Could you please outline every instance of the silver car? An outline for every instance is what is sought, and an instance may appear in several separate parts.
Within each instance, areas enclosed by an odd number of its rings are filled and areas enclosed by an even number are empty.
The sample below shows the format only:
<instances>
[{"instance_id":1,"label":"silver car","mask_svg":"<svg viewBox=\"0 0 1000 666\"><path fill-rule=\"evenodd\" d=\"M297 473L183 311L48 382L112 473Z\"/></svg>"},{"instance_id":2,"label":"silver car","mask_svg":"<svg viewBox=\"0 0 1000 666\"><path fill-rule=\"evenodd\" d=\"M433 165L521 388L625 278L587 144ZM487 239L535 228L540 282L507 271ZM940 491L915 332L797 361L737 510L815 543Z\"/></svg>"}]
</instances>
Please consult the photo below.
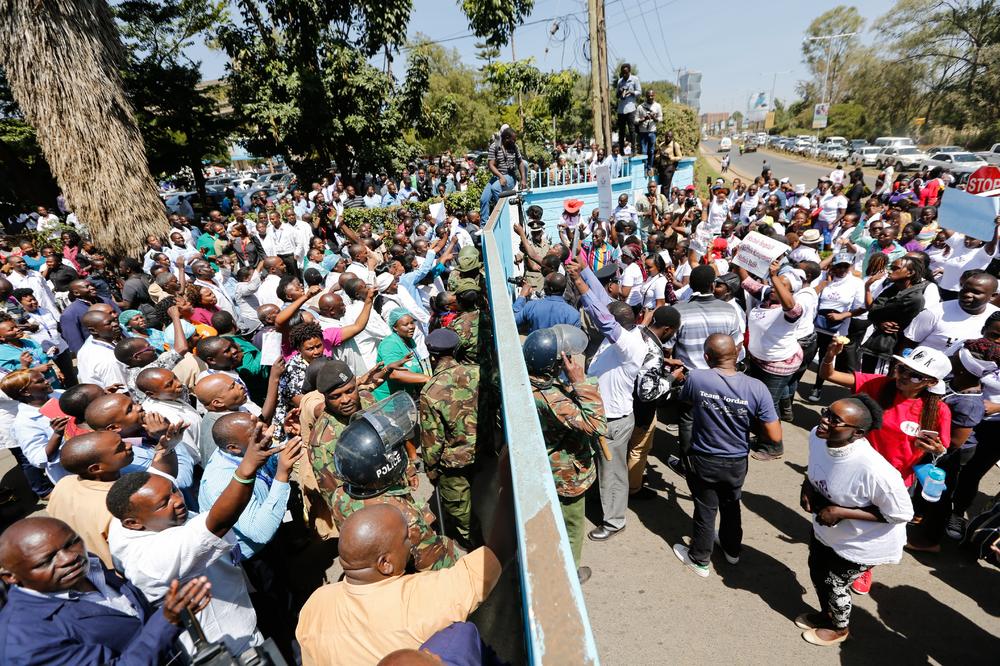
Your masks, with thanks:
<instances>
[{"instance_id":1,"label":"silver car","mask_svg":"<svg viewBox=\"0 0 1000 666\"><path fill-rule=\"evenodd\" d=\"M885 146L877 156L875 164L878 169L884 166L893 165L897 171L901 171L909 169L917 169L924 160L927 159L927 155L914 146L903 146L894 145L890 146Z\"/></svg>"},{"instance_id":2,"label":"silver car","mask_svg":"<svg viewBox=\"0 0 1000 666\"><path fill-rule=\"evenodd\" d=\"M875 165L877 157L880 152L880 148L876 146L863 146L856 149L850 158L851 163L857 166L871 166Z\"/></svg>"},{"instance_id":3,"label":"silver car","mask_svg":"<svg viewBox=\"0 0 1000 666\"><path fill-rule=\"evenodd\" d=\"M930 169L937 167L946 168L956 175L963 173L971 173L980 168L987 165L986 161L977 155L964 151L960 151L946 152L942 151L933 153L928 158L923 161L921 166L926 166Z\"/></svg>"}]
</instances>

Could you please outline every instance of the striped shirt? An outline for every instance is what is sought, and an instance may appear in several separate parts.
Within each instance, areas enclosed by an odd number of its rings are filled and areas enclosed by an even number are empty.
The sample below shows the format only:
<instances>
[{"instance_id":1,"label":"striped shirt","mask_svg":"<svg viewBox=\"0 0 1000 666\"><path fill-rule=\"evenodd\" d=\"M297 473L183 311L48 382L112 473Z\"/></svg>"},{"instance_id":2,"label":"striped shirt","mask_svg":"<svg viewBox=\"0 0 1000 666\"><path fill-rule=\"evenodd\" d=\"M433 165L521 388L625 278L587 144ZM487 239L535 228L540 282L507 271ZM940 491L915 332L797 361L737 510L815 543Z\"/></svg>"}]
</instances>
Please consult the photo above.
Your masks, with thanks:
<instances>
[{"instance_id":1,"label":"striped shirt","mask_svg":"<svg viewBox=\"0 0 1000 666\"><path fill-rule=\"evenodd\" d=\"M522 159L520 155L519 150L515 147L513 151L509 151L503 146L502 141L499 140L489 146L488 153L488 159L493 160L498 171L505 174L515 174Z\"/></svg>"},{"instance_id":2,"label":"striped shirt","mask_svg":"<svg viewBox=\"0 0 1000 666\"><path fill-rule=\"evenodd\" d=\"M707 369L708 365L704 358L704 344L708 337L716 333L731 335L738 348L742 346L743 340L742 329L738 314L730 304L711 296L695 294L688 302L679 302L675 306L680 313L681 321L675 337L674 350L674 357L682 361L688 369Z\"/></svg>"}]
</instances>

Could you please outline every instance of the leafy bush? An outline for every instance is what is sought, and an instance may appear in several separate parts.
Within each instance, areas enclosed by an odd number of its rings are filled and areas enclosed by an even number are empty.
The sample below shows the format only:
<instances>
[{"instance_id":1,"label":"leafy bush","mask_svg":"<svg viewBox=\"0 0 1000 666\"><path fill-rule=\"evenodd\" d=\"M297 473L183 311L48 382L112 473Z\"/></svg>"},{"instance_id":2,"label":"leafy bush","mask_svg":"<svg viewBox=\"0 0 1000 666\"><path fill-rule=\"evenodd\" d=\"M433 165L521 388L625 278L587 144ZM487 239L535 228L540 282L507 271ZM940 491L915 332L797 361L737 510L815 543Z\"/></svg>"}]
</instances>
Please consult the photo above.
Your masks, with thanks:
<instances>
[{"instance_id":1,"label":"leafy bush","mask_svg":"<svg viewBox=\"0 0 1000 666\"><path fill-rule=\"evenodd\" d=\"M344 222L353 229L357 229L364 223L370 224L373 230L377 231L396 226L398 219L398 212L402 209L410 210L419 222L428 213L430 204L442 201L441 197L434 197L425 201L408 202L400 206L377 208L353 208L344 210ZM481 192L490 176L487 169L479 169L465 191L452 193L444 200L448 214L459 217L468 212L479 210Z\"/></svg>"}]
</instances>

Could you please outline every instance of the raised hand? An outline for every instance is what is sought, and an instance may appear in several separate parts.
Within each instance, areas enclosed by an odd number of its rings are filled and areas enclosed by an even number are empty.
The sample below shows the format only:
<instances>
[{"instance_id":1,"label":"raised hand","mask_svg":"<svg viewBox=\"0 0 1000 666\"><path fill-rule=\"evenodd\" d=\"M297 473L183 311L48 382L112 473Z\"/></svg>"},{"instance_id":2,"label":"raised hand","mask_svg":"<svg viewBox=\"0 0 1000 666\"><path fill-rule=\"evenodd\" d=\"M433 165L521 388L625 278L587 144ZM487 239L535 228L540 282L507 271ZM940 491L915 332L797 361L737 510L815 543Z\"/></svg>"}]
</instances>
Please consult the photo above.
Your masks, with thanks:
<instances>
[{"instance_id":1,"label":"raised hand","mask_svg":"<svg viewBox=\"0 0 1000 666\"><path fill-rule=\"evenodd\" d=\"M204 575L190 580L181 587L179 582L176 578L171 582L165 596L162 611L166 620L172 624L179 626L181 622L180 616L185 609L189 609L196 614L205 608L211 599L211 584Z\"/></svg>"}]
</instances>

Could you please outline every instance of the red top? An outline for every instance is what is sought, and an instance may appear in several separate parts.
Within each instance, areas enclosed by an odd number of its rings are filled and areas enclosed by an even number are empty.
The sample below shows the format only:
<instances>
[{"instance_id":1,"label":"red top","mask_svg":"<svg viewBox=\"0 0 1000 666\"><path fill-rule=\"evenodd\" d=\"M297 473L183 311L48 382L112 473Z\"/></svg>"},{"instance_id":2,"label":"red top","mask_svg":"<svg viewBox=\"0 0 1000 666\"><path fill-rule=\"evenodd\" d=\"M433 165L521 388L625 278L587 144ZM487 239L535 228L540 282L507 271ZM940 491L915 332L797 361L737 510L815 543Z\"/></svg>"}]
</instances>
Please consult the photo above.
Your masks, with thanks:
<instances>
[{"instance_id":1,"label":"red top","mask_svg":"<svg viewBox=\"0 0 1000 666\"><path fill-rule=\"evenodd\" d=\"M900 472L907 487L913 483L913 467L924 458L926 451L915 446L914 441L921 430L920 421L922 402L920 398L905 399L898 391L892 405L884 410L882 428L868 433L867 438L873 447L877 451L894 467ZM880 393L887 382L895 382L894 378L883 375L856 372L854 390L865 393L878 400ZM938 405L937 429L943 446L947 449L950 445L951 409L941 400Z\"/></svg>"}]
</instances>

